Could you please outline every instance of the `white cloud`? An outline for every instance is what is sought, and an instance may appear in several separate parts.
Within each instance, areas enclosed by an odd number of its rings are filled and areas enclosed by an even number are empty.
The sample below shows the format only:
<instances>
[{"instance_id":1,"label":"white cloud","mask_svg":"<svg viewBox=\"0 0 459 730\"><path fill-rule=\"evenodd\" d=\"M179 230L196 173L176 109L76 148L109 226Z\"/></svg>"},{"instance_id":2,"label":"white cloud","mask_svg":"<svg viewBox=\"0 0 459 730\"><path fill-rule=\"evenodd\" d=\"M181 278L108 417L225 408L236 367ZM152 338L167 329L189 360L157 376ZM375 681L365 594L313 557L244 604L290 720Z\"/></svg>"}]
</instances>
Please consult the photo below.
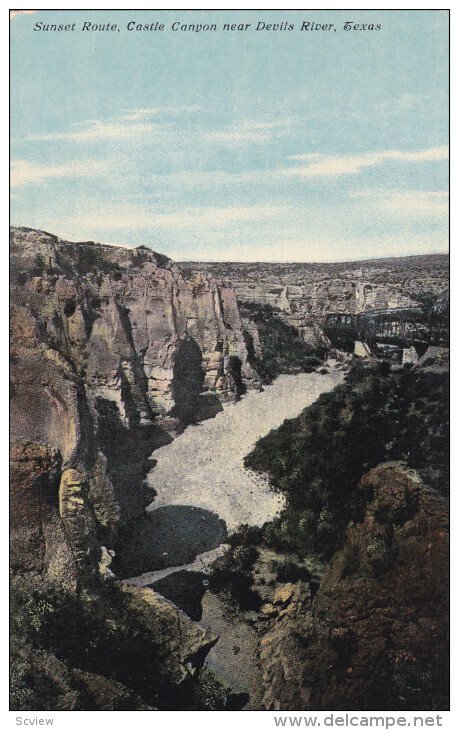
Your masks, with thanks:
<instances>
[{"instance_id":1,"label":"white cloud","mask_svg":"<svg viewBox=\"0 0 459 730\"><path fill-rule=\"evenodd\" d=\"M288 132L288 128L292 126L292 121L288 119L283 120L265 121L267 122L247 119L232 125L204 133L203 137L207 142L219 143L224 145L235 146L253 143L256 144L265 144L271 142L274 138L285 136Z\"/></svg>"},{"instance_id":2,"label":"white cloud","mask_svg":"<svg viewBox=\"0 0 459 730\"><path fill-rule=\"evenodd\" d=\"M276 218L283 209L273 206L263 206L241 207L233 207L219 208L215 207L186 209L175 213L154 215L153 218L154 224L161 228L184 228L193 227L216 228L237 224L244 222L269 218Z\"/></svg>"},{"instance_id":3,"label":"white cloud","mask_svg":"<svg viewBox=\"0 0 459 730\"><path fill-rule=\"evenodd\" d=\"M173 107L142 108L123 110L123 114L119 118L129 122L141 120L148 118L162 115L173 116L200 111L201 107L197 105L193 106Z\"/></svg>"},{"instance_id":4,"label":"white cloud","mask_svg":"<svg viewBox=\"0 0 459 730\"><path fill-rule=\"evenodd\" d=\"M282 170L282 174L303 177L327 177L358 174L366 168L373 167L390 161L411 163L420 162L429 162L447 160L449 152L447 146L443 146L410 152L397 150L389 150L377 152L365 153L360 155L338 156L324 154L315 152L291 156L287 159L309 163L305 166L286 168Z\"/></svg>"},{"instance_id":5,"label":"white cloud","mask_svg":"<svg viewBox=\"0 0 459 730\"><path fill-rule=\"evenodd\" d=\"M378 211L397 215L434 218L447 218L449 210L449 197L448 192L443 191L374 190L354 193L351 197L370 202L373 213Z\"/></svg>"},{"instance_id":6,"label":"white cloud","mask_svg":"<svg viewBox=\"0 0 459 730\"><path fill-rule=\"evenodd\" d=\"M166 185L182 189L203 189L210 188L214 189L218 187L225 189L232 189L239 191L240 186L265 185L269 183L278 184L281 180L278 169L264 170L249 170L241 172L229 172L222 170L211 170L207 171L197 170L183 170L163 175L154 173L147 176L148 181L156 187L162 188Z\"/></svg>"},{"instance_id":7,"label":"white cloud","mask_svg":"<svg viewBox=\"0 0 459 730\"><path fill-rule=\"evenodd\" d=\"M225 170L183 170L162 175L156 174L149 174L148 179L151 184L160 187L167 185L188 189L221 188L233 188L238 190L243 186L261 186L265 189L269 186L273 186L278 192L281 185L289 185L293 176L299 182L308 182L310 178L357 174L367 167L371 167L392 160L410 163L443 160L448 158L448 147L440 147L414 152L407 152L389 151L385 153L371 153L367 155L334 157L315 152L288 158L307 162L307 166L287 168L283 167L266 169L250 169L239 172L229 172Z\"/></svg>"},{"instance_id":8,"label":"white cloud","mask_svg":"<svg viewBox=\"0 0 459 730\"><path fill-rule=\"evenodd\" d=\"M217 245L207 241L202 245L192 244L171 254L172 258L178 261L226 261L249 262L289 262L293 263L351 261L389 256L400 256L441 252L448 253L448 233L430 235L415 234L400 236L382 236L373 241L356 236L340 236L316 233L300 235L296 237L281 239L275 242L267 240L261 246L259 242L244 243L222 242Z\"/></svg>"},{"instance_id":9,"label":"white cloud","mask_svg":"<svg viewBox=\"0 0 459 730\"><path fill-rule=\"evenodd\" d=\"M417 94L403 94L399 99L396 106L400 106L404 109L408 109L419 108L423 103L424 99L423 95Z\"/></svg>"},{"instance_id":10,"label":"white cloud","mask_svg":"<svg viewBox=\"0 0 459 730\"><path fill-rule=\"evenodd\" d=\"M74 123L69 130L28 136L27 139L31 141L61 141L84 142L95 142L133 140L137 137L142 137L156 133L167 126L164 120L152 122L152 118L178 115L200 111L200 106L184 106L182 107L163 107L126 109L108 120L93 119Z\"/></svg>"},{"instance_id":11,"label":"white cloud","mask_svg":"<svg viewBox=\"0 0 459 730\"><path fill-rule=\"evenodd\" d=\"M271 206L233 207L219 208L215 207L201 208L187 208L168 213L159 213L141 206L95 207L80 205L77 215L65 217L65 221L61 221L60 225L65 224L68 230L74 231L81 238L93 231L125 231L148 230L173 234L176 230L187 231L187 235L191 233L196 233L200 236L207 232L214 230L224 230L229 227L260 221L277 218L284 209ZM59 220L54 223L59 224Z\"/></svg>"},{"instance_id":12,"label":"white cloud","mask_svg":"<svg viewBox=\"0 0 459 730\"><path fill-rule=\"evenodd\" d=\"M353 260L381 256L448 251L447 217L443 214L426 213L428 219L419 215L420 206L444 206L444 196L440 193L421 196L410 190L401 196L403 213L390 207L398 196L380 190L376 197L369 192L350 197L345 204L337 205L286 206L264 205L224 207L171 208L159 210L149 206L120 204L98 205L96 201L79 198L70 211L57 212L51 202L46 210L35 210L24 215L17 207L12 219L18 224L51 231L68 240L100 240L107 243L137 245L144 243L176 260L311 261ZM414 199L418 195L418 209L414 209Z\"/></svg>"},{"instance_id":13,"label":"white cloud","mask_svg":"<svg viewBox=\"0 0 459 730\"><path fill-rule=\"evenodd\" d=\"M156 132L160 127L160 125L149 122L128 123L126 120L120 119L117 121L111 121L105 122L97 120L91 120L75 124L72 129L64 132L49 133L41 135L32 135L27 138L32 141L59 141L92 142L115 141L130 139L140 136L144 136Z\"/></svg>"},{"instance_id":14,"label":"white cloud","mask_svg":"<svg viewBox=\"0 0 459 730\"><path fill-rule=\"evenodd\" d=\"M19 15L29 15L34 14L39 11L35 10L10 10L10 20L12 20Z\"/></svg>"},{"instance_id":15,"label":"white cloud","mask_svg":"<svg viewBox=\"0 0 459 730\"><path fill-rule=\"evenodd\" d=\"M49 179L63 178L90 177L104 175L107 170L107 162L95 160L76 160L65 163L52 165L30 163L26 160L19 159L11 161L11 186L15 188L33 184L40 184Z\"/></svg>"}]
</instances>

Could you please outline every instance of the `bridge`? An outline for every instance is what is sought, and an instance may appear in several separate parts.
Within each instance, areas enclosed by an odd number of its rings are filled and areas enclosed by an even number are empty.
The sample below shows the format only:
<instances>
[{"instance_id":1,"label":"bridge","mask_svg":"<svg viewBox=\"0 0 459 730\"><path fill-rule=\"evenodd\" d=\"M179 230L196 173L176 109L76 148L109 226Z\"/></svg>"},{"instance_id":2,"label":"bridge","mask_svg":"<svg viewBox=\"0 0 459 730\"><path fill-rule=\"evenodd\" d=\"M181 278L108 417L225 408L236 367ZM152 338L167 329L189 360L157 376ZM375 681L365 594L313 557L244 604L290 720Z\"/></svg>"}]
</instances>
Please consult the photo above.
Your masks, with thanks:
<instances>
[{"instance_id":1,"label":"bridge","mask_svg":"<svg viewBox=\"0 0 459 730\"><path fill-rule=\"evenodd\" d=\"M360 342L367 351L375 356L388 355L397 359L402 356L403 349L414 347L418 355L423 354L429 345L447 345L447 333L440 328L434 326L429 317L421 307L401 307L397 308L370 310L356 314L340 313L331 313L326 316L324 327L324 332L333 344L340 349L353 352L356 342Z\"/></svg>"}]
</instances>

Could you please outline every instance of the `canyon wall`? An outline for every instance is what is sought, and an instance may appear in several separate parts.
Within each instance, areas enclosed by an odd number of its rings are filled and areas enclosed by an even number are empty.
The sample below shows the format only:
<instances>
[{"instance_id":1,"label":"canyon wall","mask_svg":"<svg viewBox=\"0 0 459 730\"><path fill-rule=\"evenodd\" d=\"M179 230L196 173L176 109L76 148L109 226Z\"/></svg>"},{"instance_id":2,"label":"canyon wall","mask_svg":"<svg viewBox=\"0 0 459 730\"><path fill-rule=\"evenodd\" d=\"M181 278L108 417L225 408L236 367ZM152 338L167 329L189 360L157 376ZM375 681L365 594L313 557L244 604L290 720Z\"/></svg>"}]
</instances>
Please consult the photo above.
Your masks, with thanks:
<instances>
[{"instance_id":1,"label":"canyon wall","mask_svg":"<svg viewBox=\"0 0 459 730\"><path fill-rule=\"evenodd\" d=\"M183 270L201 270L228 281L236 293L238 301L242 303L254 302L273 307L282 319L297 329L304 339L312 344L321 343L321 328L328 313L342 312L352 314L373 309L392 308L417 304L425 294L440 294L448 290L448 255L428 255L354 262L309 264L305 263L192 263L179 264Z\"/></svg>"},{"instance_id":2,"label":"canyon wall","mask_svg":"<svg viewBox=\"0 0 459 730\"><path fill-rule=\"evenodd\" d=\"M120 526L141 514L155 494L144 482L153 449L168 443L189 424L217 413L225 401L237 399L247 388L260 388L260 354L276 359L289 347L296 359L290 367L303 367L306 349L297 347L298 331L311 349L325 343L321 329L326 314L411 304L447 291L447 257L437 256L350 265L210 264L179 265L143 246L135 249L63 241L52 234L25 228L11 229L11 563L20 627L13 639L13 695L16 709L173 709L194 706L189 691L215 638L154 591L116 585L111 568ZM347 526L315 594L307 580L281 587L263 610L258 657L263 678L263 709L408 709L445 706L447 699L445 656L447 625L447 506L445 498L426 485L423 472L410 470L402 463L384 463L365 474L356 493L362 512ZM60 614L60 631L42 636L37 648L27 635L41 621L42 609L50 606L51 625ZM266 314L243 304L268 305L282 321L255 321ZM24 700L37 676L50 689L41 700L39 686ZM440 368L426 353L423 367ZM72 653L83 641L92 649ZM225 696L212 709L224 709ZM28 599L37 613L29 614Z\"/></svg>"},{"instance_id":3,"label":"canyon wall","mask_svg":"<svg viewBox=\"0 0 459 730\"><path fill-rule=\"evenodd\" d=\"M285 600L269 605L271 618L264 626L260 642L260 655L265 691L263 701L266 708L273 710L383 710L448 709L448 517L447 500L425 486L416 472L399 463L387 463L376 467L361 479L358 495L364 506L359 520L348 525L340 547L327 566L317 594L312 599L309 587L301 583L284 587Z\"/></svg>"},{"instance_id":4,"label":"canyon wall","mask_svg":"<svg viewBox=\"0 0 459 730\"><path fill-rule=\"evenodd\" d=\"M147 457L156 445L166 443L189 422L217 413L223 401L237 398L246 387L258 386L258 377L249 363L234 291L217 283L211 276L200 272L183 276L169 259L144 247L132 249L88 243L67 243L48 233L25 228L11 229L11 422L13 486L13 544L22 545L25 531L42 556L48 555L58 532L63 528L61 575L70 583L78 573L94 581L110 562L107 551L114 542L119 521L139 514L153 497L141 480ZM31 568L27 549L17 552L18 567ZM43 559L40 564L49 575L59 573L59 566ZM55 522L58 514L62 522L57 531L46 526ZM64 548L65 539L71 548L71 561ZM18 519L24 511L28 519ZM69 559L75 569L68 569Z\"/></svg>"},{"instance_id":5,"label":"canyon wall","mask_svg":"<svg viewBox=\"0 0 459 730\"><path fill-rule=\"evenodd\" d=\"M144 484L150 454L158 445L167 443L189 423L216 414L224 401L237 399L247 387L259 387L259 378L249 363L235 293L202 272L182 276L171 260L142 246L137 249L103 246L92 242L68 243L51 234L26 228L11 229L11 561L14 626L12 633L12 703L14 709L145 709L189 706L200 683L199 669L216 638L196 624L171 603L152 591L114 585L111 564L120 526L143 512L155 493Z\"/></svg>"}]
</instances>

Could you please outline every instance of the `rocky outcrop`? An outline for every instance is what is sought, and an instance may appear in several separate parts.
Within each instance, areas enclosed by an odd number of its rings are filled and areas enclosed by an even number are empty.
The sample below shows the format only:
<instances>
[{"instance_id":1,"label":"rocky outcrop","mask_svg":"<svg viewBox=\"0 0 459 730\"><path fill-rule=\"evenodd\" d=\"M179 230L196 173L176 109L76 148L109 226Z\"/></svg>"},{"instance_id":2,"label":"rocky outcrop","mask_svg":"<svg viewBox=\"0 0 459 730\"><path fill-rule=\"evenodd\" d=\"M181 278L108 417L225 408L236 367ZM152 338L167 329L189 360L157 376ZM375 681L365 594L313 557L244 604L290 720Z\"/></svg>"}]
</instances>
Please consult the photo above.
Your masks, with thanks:
<instances>
[{"instance_id":1,"label":"rocky outcrop","mask_svg":"<svg viewBox=\"0 0 459 730\"><path fill-rule=\"evenodd\" d=\"M159 595L149 588L139 588L134 586L122 585L121 590L124 595L124 605L129 614L133 615L142 625L148 627L148 633L160 643L167 648L163 655L162 671L166 672L173 682L178 685L191 676L195 671L201 667L208 652L217 641L217 637L196 623L192 622L185 614L169 601Z\"/></svg>"},{"instance_id":2,"label":"rocky outcrop","mask_svg":"<svg viewBox=\"0 0 459 730\"><path fill-rule=\"evenodd\" d=\"M58 582L67 588L74 590L80 582L96 583L103 566L103 550L98 529L104 521L104 514L112 505L113 514L117 515L112 492L108 493L110 502L100 509L90 501L91 484L88 476L74 469L62 469L62 455L56 448L43 444L25 441L12 444L10 457L10 530L11 566L13 575L36 577ZM97 470L91 480L93 484L98 481ZM105 474L102 481L108 481Z\"/></svg>"},{"instance_id":3,"label":"rocky outcrop","mask_svg":"<svg viewBox=\"0 0 459 730\"><path fill-rule=\"evenodd\" d=\"M150 423L154 415L172 413L180 417L182 391L175 375L188 370L191 395L197 401L201 392L209 391L221 397L233 396L230 358L239 358L243 380L256 380L256 375L248 363L242 328L234 292L201 272L184 278L169 259L143 247L133 250L87 243L71 244L49 234L28 229L12 229L13 313L13 344L16 349L36 350L53 365L81 378L90 404L94 406L99 398L116 404L122 423Z\"/></svg>"},{"instance_id":4,"label":"rocky outcrop","mask_svg":"<svg viewBox=\"0 0 459 730\"><path fill-rule=\"evenodd\" d=\"M58 493L61 470L61 457L57 450L45 445L29 443L12 444L10 461L10 524L11 568L14 575L39 576L62 581L65 586L75 589L78 578L78 570L75 556L66 537L64 524L59 515Z\"/></svg>"},{"instance_id":5,"label":"rocky outcrop","mask_svg":"<svg viewBox=\"0 0 459 730\"><path fill-rule=\"evenodd\" d=\"M358 492L362 508L361 520L348 526L341 545L326 570L315 598L311 599L310 588L300 583L293 586L285 586L264 610L268 617L260 644L260 655L265 687L264 704L267 709L344 710L360 710L447 709L448 683L447 641L448 609L448 525L446 500L424 486L416 473L397 463L379 465L363 477Z\"/></svg>"},{"instance_id":6,"label":"rocky outcrop","mask_svg":"<svg viewBox=\"0 0 459 730\"><path fill-rule=\"evenodd\" d=\"M82 378L90 405L95 405L98 399L108 400L115 404L123 423L150 423L153 416L159 414L181 415L181 388L175 376L185 370L189 372L189 386L196 401L202 391L210 391L221 397L233 396L229 365L230 357L240 359L242 377L246 380L257 379L249 364L234 292L203 273L189 274L185 279L170 260L142 246L134 250L95 244L91 242L72 244L46 233L21 228L12 230L13 314L13 342L16 347L39 349L43 356Z\"/></svg>"},{"instance_id":7,"label":"rocky outcrop","mask_svg":"<svg viewBox=\"0 0 459 730\"><path fill-rule=\"evenodd\" d=\"M11 374L12 388L11 419L13 444L23 444L12 456L18 475L26 462L32 475L40 449L41 464L49 463L48 482L60 481L60 486L53 489L54 515L60 515L60 526L81 574L91 578L98 575L101 562L107 567L107 551L100 547L113 545L120 517L125 520L140 513L153 496L142 484L146 461L154 447L165 443L188 422L217 413L222 400L237 398L241 390L259 381L249 362L234 291L203 273L182 275L170 260L142 246L134 250L92 243L68 243L48 233L25 228L11 229L12 288L11 293ZM29 503L33 502L33 477L16 488L28 490ZM60 477L50 464L60 462ZM40 540L45 550L42 528Z\"/></svg>"},{"instance_id":8,"label":"rocky outcrop","mask_svg":"<svg viewBox=\"0 0 459 730\"><path fill-rule=\"evenodd\" d=\"M95 594L84 591L77 594L53 583L16 576L12 586L13 631L12 638L12 709L28 710L49 709L71 710L176 709L187 705L200 679L200 669L207 653L217 640L211 633L194 623L171 603L149 589L111 585Z\"/></svg>"},{"instance_id":9,"label":"rocky outcrop","mask_svg":"<svg viewBox=\"0 0 459 730\"><path fill-rule=\"evenodd\" d=\"M450 357L449 348L436 346L429 346L426 351L417 361L416 368L425 371L435 373L442 373L449 372L449 361Z\"/></svg>"},{"instance_id":10,"label":"rocky outcrop","mask_svg":"<svg viewBox=\"0 0 459 730\"><path fill-rule=\"evenodd\" d=\"M28 647L17 648L13 646L13 651L16 655L12 673L11 710L30 711L92 711L125 711L129 710L144 711L157 709L148 705L134 692L115 680L96 674L69 667L50 652L32 650Z\"/></svg>"},{"instance_id":11,"label":"rocky outcrop","mask_svg":"<svg viewBox=\"0 0 459 730\"><path fill-rule=\"evenodd\" d=\"M324 340L321 329L327 314L337 312L353 314L371 309L390 308L417 304L424 293L438 293L442 302L448 287L448 257L444 255L432 255L353 262L312 264L304 263L225 263L179 264L184 271L200 269L230 282L240 303L252 302L273 307L281 318L296 329L307 343L314 346L323 344Z\"/></svg>"},{"instance_id":12,"label":"rocky outcrop","mask_svg":"<svg viewBox=\"0 0 459 730\"><path fill-rule=\"evenodd\" d=\"M11 230L11 563L18 621L13 633L13 704L18 709L152 709L157 700L162 707L188 706L198 670L216 639L150 589L111 586L111 563L120 525L143 512L155 494L142 483L150 453L192 422L216 413L224 400L235 399L245 388L258 384L258 376L250 366L234 292L203 273L183 277L171 261L143 246L133 250L88 243L67 243L48 233L17 227Z\"/></svg>"}]
</instances>

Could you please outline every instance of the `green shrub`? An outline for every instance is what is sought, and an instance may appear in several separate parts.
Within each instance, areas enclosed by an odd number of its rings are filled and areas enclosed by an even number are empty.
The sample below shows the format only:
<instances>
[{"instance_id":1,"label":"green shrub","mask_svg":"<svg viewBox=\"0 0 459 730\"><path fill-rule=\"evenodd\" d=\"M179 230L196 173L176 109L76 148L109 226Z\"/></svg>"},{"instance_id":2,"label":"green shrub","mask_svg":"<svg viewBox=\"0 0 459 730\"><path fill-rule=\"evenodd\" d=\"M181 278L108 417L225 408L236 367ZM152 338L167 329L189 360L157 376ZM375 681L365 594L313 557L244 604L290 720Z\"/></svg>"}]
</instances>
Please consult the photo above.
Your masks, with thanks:
<instances>
[{"instance_id":1,"label":"green shrub","mask_svg":"<svg viewBox=\"0 0 459 730\"><path fill-rule=\"evenodd\" d=\"M258 610L261 604L261 599L252 588L253 581L252 570L259 553L254 546L244 547L239 546L231 550L214 564L210 578L209 585L210 590L215 593L224 593L229 603L241 610Z\"/></svg>"},{"instance_id":2,"label":"green shrub","mask_svg":"<svg viewBox=\"0 0 459 730\"><path fill-rule=\"evenodd\" d=\"M324 348L314 349L304 341L296 329L282 320L274 308L269 305L261 305L253 302L241 304L241 313L256 324L260 339L261 355L256 355L252 337L248 331L244 332L249 359L265 383L269 383L281 373L296 371L310 372L322 364L323 356L325 352Z\"/></svg>"},{"instance_id":3,"label":"green shrub","mask_svg":"<svg viewBox=\"0 0 459 730\"><path fill-rule=\"evenodd\" d=\"M282 582L290 582L294 583L301 581L308 583L315 580L314 579L310 571L303 565L301 565L293 559L287 559L289 560L273 561L273 571L275 569L277 581Z\"/></svg>"},{"instance_id":4,"label":"green shrub","mask_svg":"<svg viewBox=\"0 0 459 730\"><path fill-rule=\"evenodd\" d=\"M346 524L360 511L353 492L364 473L383 461L402 460L418 471L425 482L443 495L448 494L448 376L440 373L430 373L419 370L404 370L390 372L383 362L369 368L359 363L351 369L347 381L331 392L323 395L297 418L285 421L281 427L260 440L245 460L245 465L257 471L268 472L273 486L287 496L287 505L281 517L264 528L264 541L276 549L291 551L303 556L312 549L329 554L333 551Z\"/></svg>"},{"instance_id":5,"label":"green shrub","mask_svg":"<svg viewBox=\"0 0 459 730\"><path fill-rule=\"evenodd\" d=\"M53 677L44 676L40 679L30 660L33 656L42 653L55 657L66 667L93 673L115 680L142 697L146 704L161 709L184 709L191 700L193 689L184 683L178 685L170 668L169 637L157 634L155 621L146 620L131 603L131 596L112 586L102 595L73 594L56 584L40 583L34 586L17 584L12 590L11 627L13 640L20 649L15 653L12 669L12 682L13 702L21 710L32 701L38 703L35 710L45 702L52 703Z\"/></svg>"}]
</instances>

